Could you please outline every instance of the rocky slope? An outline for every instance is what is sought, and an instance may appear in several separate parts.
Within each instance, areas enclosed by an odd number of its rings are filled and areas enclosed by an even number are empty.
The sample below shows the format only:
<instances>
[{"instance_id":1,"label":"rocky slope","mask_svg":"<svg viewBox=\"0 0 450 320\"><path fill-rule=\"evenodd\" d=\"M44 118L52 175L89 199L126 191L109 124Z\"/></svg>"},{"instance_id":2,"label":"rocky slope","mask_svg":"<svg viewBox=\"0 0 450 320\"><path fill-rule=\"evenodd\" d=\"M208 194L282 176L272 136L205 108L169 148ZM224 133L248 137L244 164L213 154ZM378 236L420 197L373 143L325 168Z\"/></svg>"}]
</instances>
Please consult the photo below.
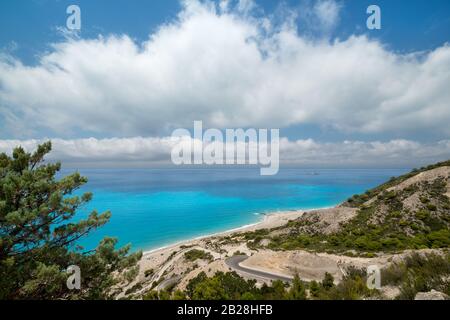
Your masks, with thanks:
<instances>
[{"instance_id":1,"label":"rocky slope","mask_svg":"<svg viewBox=\"0 0 450 320\"><path fill-rule=\"evenodd\" d=\"M419 171L394 179L383 185L367 192L362 195L356 195L340 206L331 211L323 210L306 214L294 221L267 234L265 238L271 240L266 247L276 250L309 249L314 251L357 252L372 255L378 252L388 252L409 249L446 248L450 246L450 200L448 193L450 186L450 166L443 162L443 165Z\"/></svg>"}]
</instances>

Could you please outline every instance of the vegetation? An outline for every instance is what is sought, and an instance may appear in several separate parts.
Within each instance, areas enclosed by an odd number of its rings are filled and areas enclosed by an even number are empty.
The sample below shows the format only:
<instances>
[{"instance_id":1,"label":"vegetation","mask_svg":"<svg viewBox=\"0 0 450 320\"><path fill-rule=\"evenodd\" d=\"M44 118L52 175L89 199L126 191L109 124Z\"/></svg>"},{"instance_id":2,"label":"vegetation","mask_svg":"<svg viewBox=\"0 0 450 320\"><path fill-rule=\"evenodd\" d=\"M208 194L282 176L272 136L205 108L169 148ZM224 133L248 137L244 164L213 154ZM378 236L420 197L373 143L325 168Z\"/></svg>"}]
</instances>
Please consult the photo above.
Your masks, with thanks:
<instances>
[{"instance_id":1,"label":"vegetation","mask_svg":"<svg viewBox=\"0 0 450 320\"><path fill-rule=\"evenodd\" d=\"M203 271L196 277L192 279L187 286L185 294L187 298L194 300L245 300L268 299L272 300L293 299L297 300L306 299L306 288L304 283L296 276L293 286L288 291L286 284L280 281L274 281L271 286L264 285L260 288L256 288L256 280L246 280L241 277L235 272L226 273L218 272L212 277L207 277Z\"/></svg>"},{"instance_id":2,"label":"vegetation","mask_svg":"<svg viewBox=\"0 0 450 320\"><path fill-rule=\"evenodd\" d=\"M11 156L0 154L0 299L107 299L115 297L118 292L117 285L131 281L138 272L136 263L141 257L140 253L128 254L130 246L115 250L117 240L112 238L104 238L95 250L86 253L76 244L79 239L108 222L111 214L107 212L100 214L95 210L85 219L74 219L78 209L83 206L93 198L89 192L79 196L70 196L88 180L76 173L57 180L55 176L61 167L60 163L44 163L44 156L51 151L51 142L39 146L34 153L27 153L21 147L14 149ZM66 284L69 275L65 270L74 264L81 269L81 290L69 290Z\"/></svg>"},{"instance_id":3,"label":"vegetation","mask_svg":"<svg viewBox=\"0 0 450 320\"><path fill-rule=\"evenodd\" d=\"M370 190L366 191L366 193L362 195L354 195L352 198L348 199L344 205L355 207L359 207L363 205L368 200L377 196L382 193L388 189L397 185L423 172L445 166L450 166L450 160L446 160L448 161L441 162L417 169L414 169L410 172L404 175L397 177L392 177L389 181L374 188Z\"/></svg>"},{"instance_id":4,"label":"vegetation","mask_svg":"<svg viewBox=\"0 0 450 320\"><path fill-rule=\"evenodd\" d=\"M296 276L291 284L284 283L280 281L273 281L271 285L264 285L258 289L254 280L245 280L234 272L229 273L217 272L213 277L207 277L204 271L190 281L185 292L178 291L172 292L168 291L160 292L151 291L145 295L144 299L158 300L177 299L206 300L339 300L353 300L381 298L381 291L367 288L367 270L350 267L346 269L346 274L337 285L332 275L327 272L321 282L313 281L306 283ZM400 287L400 293L396 299L413 300L418 292L427 292L434 289L450 296L450 253L441 254L424 254L413 253L400 262L391 264L381 272L382 286L390 285Z\"/></svg>"},{"instance_id":5,"label":"vegetation","mask_svg":"<svg viewBox=\"0 0 450 320\"><path fill-rule=\"evenodd\" d=\"M446 255L430 254L427 255L415 253L409 256L399 263L394 263L387 268L382 270L382 285L392 285L400 287L400 295L396 298L404 300L410 300L414 298L418 292L427 292L433 289L444 293L450 296L450 255L447 251Z\"/></svg>"},{"instance_id":6,"label":"vegetation","mask_svg":"<svg viewBox=\"0 0 450 320\"><path fill-rule=\"evenodd\" d=\"M358 300L372 297L376 297L381 294L375 289L372 290L367 287L367 276L366 271L354 268L347 269L347 275L336 285L334 284L333 279L328 273L323 280L321 284L322 285L314 286L314 299L325 300Z\"/></svg>"},{"instance_id":7,"label":"vegetation","mask_svg":"<svg viewBox=\"0 0 450 320\"><path fill-rule=\"evenodd\" d=\"M153 276L154 272L154 269L147 269L149 270L145 270L144 275L147 279L148 278L152 276Z\"/></svg>"},{"instance_id":8,"label":"vegetation","mask_svg":"<svg viewBox=\"0 0 450 320\"><path fill-rule=\"evenodd\" d=\"M204 260L212 261L213 260L213 256L208 252L202 251L204 250L192 249L184 254L184 256L187 261L194 262L199 259Z\"/></svg>"},{"instance_id":9,"label":"vegetation","mask_svg":"<svg viewBox=\"0 0 450 320\"><path fill-rule=\"evenodd\" d=\"M258 288L255 280L246 280L241 277L235 272L226 273L218 272L212 277L207 277L204 271L190 281L185 292L177 291L171 293L167 291L162 292L150 291L144 297L144 299L155 300L175 299L179 298L195 300L305 300L354 299L359 299L372 296L379 296L378 290L369 290L366 285L366 274L360 270L352 269L344 279L337 285L334 284L334 279L330 274L326 274L322 282L313 281L309 283L303 282L297 275L293 280L292 284L288 284L278 280L269 285L264 284L262 287Z\"/></svg>"}]
</instances>

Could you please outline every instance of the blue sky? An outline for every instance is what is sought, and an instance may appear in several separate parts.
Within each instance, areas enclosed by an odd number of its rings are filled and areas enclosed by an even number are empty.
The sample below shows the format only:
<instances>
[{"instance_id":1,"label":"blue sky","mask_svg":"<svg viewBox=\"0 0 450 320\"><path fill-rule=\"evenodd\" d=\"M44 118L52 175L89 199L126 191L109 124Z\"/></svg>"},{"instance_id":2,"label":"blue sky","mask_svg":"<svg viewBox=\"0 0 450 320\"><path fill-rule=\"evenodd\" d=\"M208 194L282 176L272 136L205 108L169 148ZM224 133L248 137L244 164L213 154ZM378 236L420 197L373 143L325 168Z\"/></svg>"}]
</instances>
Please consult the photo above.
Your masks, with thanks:
<instances>
[{"instance_id":1,"label":"blue sky","mask_svg":"<svg viewBox=\"0 0 450 320\"><path fill-rule=\"evenodd\" d=\"M191 128L194 120L202 120L208 128L280 128L286 150L310 155L291 160L302 163L333 154L350 163L352 154L358 164L378 163L376 157L383 157L386 165L418 159L421 164L450 157L450 100L448 85L450 78L450 2L445 0L379 1L365 0L300 0L276 1L262 0L209 1L86 0L82 1L7 0L0 3L0 151L18 143L33 145L36 139L60 139L61 156L84 152L89 159L95 143L109 150L122 148L122 154L111 154L108 159L123 158L124 146L144 141L157 160L164 158L167 147L164 142L174 129L182 127ZM81 7L82 30L74 36L64 32L67 17L66 8L73 3ZM382 30L366 29L366 8L372 4L379 5L382 15ZM74 152L77 147L82 138L85 149ZM140 161L146 157L135 155Z\"/></svg>"},{"instance_id":2,"label":"blue sky","mask_svg":"<svg viewBox=\"0 0 450 320\"><path fill-rule=\"evenodd\" d=\"M172 20L181 8L179 0L157 0L153 1L139 0L86 0L82 1L64 0L6 0L0 2L0 47L7 48L16 43L18 47L15 53L27 63L34 63L39 55L48 48L48 44L60 40L61 37L56 28L65 26L67 16L65 12L68 5L77 4L82 8L83 27L82 32L82 37L95 37L99 34L127 34L139 40L146 40L149 34L162 24ZM333 36L344 38L352 34L359 34L364 33L372 37L378 38L395 50L406 51L430 50L450 40L450 2L446 0L412 0L408 1L386 0L344 0L340 2L344 7L340 24L333 33ZM371 4L378 4L382 9L382 31L370 31L365 28L366 16L366 8ZM281 1L269 0L261 0L256 2L268 13L274 13L280 5ZM281 2L291 7L300 7L306 1L292 0ZM303 26L300 20L298 24L300 33Z\"/></svg>"}]
</instances>

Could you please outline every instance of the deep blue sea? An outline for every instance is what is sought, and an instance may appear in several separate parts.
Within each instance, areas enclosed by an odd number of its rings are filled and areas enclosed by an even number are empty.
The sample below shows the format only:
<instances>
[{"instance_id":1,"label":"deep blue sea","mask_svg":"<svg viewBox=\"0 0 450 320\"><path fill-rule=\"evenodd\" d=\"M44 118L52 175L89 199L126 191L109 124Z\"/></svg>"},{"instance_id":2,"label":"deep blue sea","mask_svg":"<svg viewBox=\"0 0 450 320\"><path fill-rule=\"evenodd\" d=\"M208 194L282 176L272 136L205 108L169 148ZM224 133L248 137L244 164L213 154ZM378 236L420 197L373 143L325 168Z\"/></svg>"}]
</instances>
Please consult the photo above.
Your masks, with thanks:
<instances>
[{"instance_id":1,"label":"deep blue sea","mask_svg":"<svg viewBox=\"0 0 450 320\"><path fill-rule=\"evenodd\" d=\"M149 250L199 236L206 235L258 222L265 213L295 209L307 209L329 207L340 203L352 195L363 192L409 170L401 169L281 169L277 176L260 176L257 168L202 168L189 169L176 169L83 169L78 171L90 180L81 191L91 191L94 195L93 201L86 207L82 208L80 217L84 216L94 208L101 212L111 209L112 215L110 222L80 242L87 250L95 247L103 236L113 236L118 238L121 245L131 243L133 250ZM74 171L66 169L61 174L67 174Z\"/></svg>"}]
</instances>

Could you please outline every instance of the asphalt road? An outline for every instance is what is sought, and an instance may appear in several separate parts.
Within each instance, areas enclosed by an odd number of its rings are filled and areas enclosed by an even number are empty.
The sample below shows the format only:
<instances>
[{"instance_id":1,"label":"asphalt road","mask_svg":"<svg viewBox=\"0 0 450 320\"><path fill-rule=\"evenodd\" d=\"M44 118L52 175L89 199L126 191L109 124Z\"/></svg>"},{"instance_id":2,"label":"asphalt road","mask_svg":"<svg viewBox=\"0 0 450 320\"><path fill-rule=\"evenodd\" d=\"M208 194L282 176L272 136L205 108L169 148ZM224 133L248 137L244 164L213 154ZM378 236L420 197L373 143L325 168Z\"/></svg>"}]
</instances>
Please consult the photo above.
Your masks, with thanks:
<instances>
[{"instance_id":1,"label":"asphalt road","mask_svg":"<svg viewBox=\"0 0 450 320\"><path fill-rule=\"evenodd\" d=\"M242 274L243 273L248 276L253 277L258 279L273 280L280 280L286 282L292 282L292 278L275 274L269 272L259 271L246 268L239 264L249 258L245 255L237 255L229 258L225 260L226 265L235 271Z\"/></svg>"}]
</instances>

